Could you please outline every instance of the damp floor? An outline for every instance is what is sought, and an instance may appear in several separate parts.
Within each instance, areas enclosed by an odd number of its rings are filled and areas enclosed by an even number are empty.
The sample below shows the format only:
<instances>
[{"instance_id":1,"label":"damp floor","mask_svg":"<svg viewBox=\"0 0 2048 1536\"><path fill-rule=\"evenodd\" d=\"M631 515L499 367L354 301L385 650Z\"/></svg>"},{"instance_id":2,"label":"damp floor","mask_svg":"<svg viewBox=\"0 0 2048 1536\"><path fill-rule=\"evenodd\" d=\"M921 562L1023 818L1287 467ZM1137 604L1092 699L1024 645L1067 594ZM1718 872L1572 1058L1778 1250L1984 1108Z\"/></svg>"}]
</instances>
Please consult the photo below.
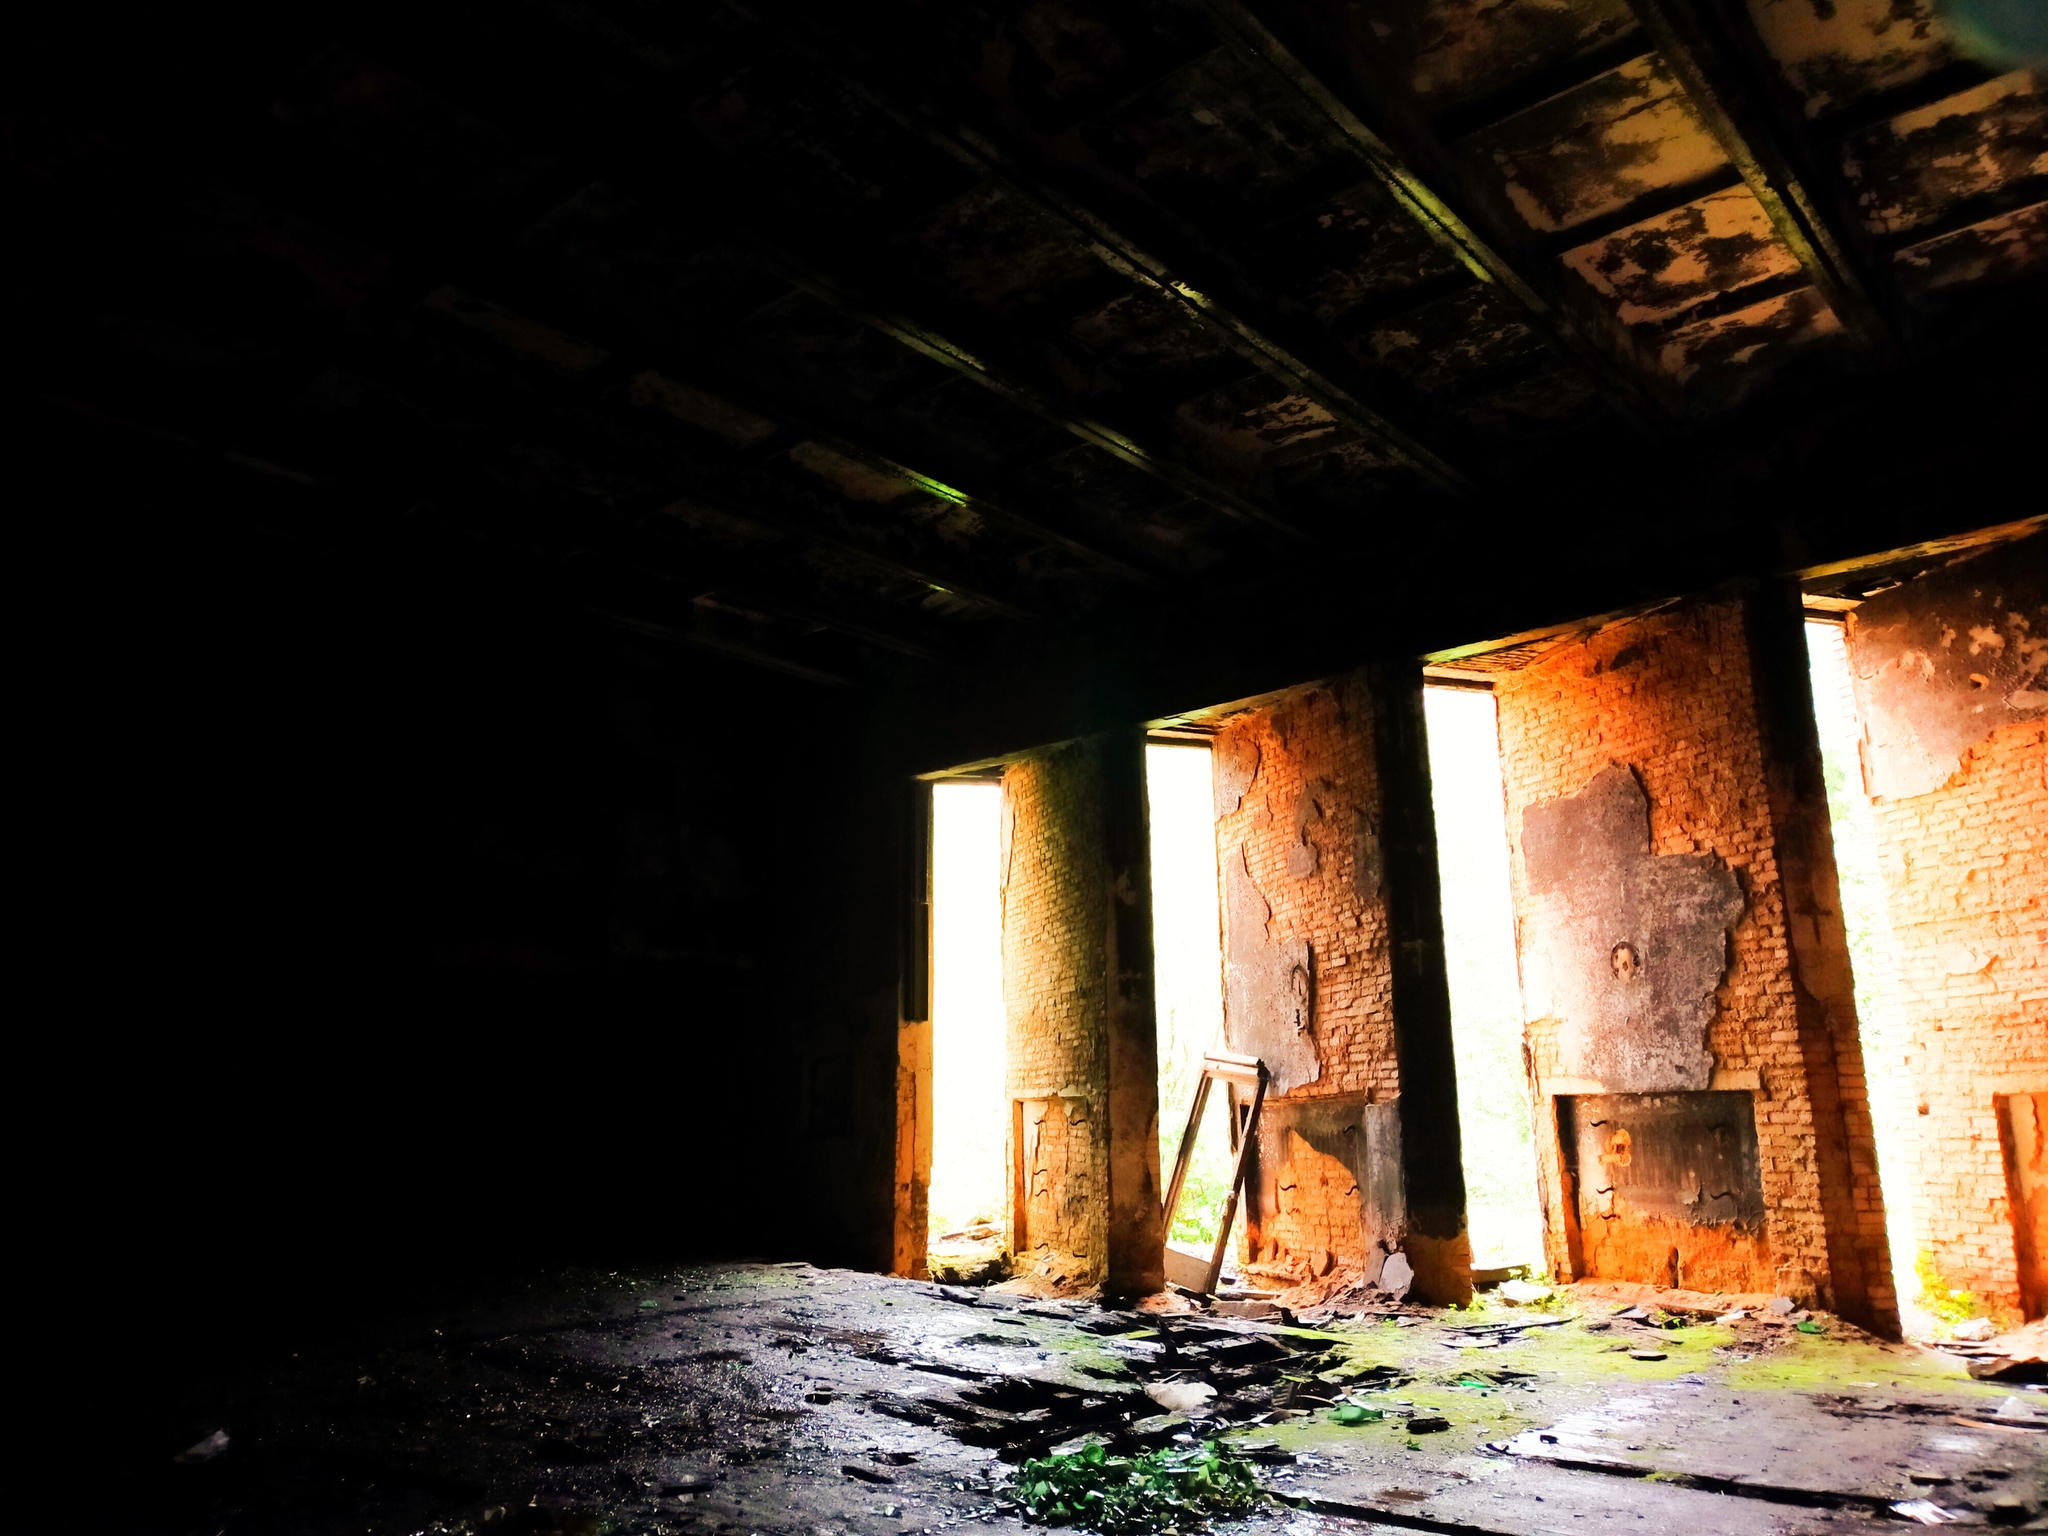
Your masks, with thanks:
<instances>
[{"instance_id":1,"label":"damp floor","mask_svg":"<svg viewBox=\"0 0 2048 1536\"><path fill-rule=\"evenodd\" d=\"M89 1525L182 1536L446 1532L646 1533L650 1536L918 1536L966 1528L1027 1529L1007 1482L1022 1458L1099 1439L1126 1449L1218 1435L1253 1458L1271 1504L1221 1535L1415 1530L1507 1536L1637 1530L1668 1536L1900 1529L1919 1521L2047 1529L2048 1399L2038 1388L1972 1381L1959 1361L1916 1345L1886 1345L1819 1317L1819 1329L1618 1317L1614 1301L1564 1292L1535 1307L1369 1313L1314 1328L1045 1300L799 1265L734 1264L639 1272L555 1274L426 1314L300 1334L231 1368L198 1373L144 1413L133 1463L104 1468Z\"/></svg>"}]
</instances>

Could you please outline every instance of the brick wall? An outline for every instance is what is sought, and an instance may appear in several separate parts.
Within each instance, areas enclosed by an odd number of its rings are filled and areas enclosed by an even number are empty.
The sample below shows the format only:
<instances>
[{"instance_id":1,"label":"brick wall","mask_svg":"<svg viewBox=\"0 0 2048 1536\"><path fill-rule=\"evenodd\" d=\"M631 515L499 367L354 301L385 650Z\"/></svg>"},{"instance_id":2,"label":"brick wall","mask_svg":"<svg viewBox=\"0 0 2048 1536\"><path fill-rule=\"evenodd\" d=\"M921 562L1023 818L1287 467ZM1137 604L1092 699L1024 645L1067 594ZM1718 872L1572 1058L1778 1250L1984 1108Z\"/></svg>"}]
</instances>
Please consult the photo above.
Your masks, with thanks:
<instances>
[{"instance_id":1,"label":"brick wall","mask_svg":"<svg viewBox=\"0 0 2048 1536\"><path fill-rule=\"evenodd\" d=\"M2014 723L1965 752L1952 779L1932 793L1874 802L1880 857L1893 933L1900 1006L1908 1029L1905 1064L1914 1093L1921 1183L1917 1212L1922 1242L1943 1282L2010 1309L2020 1305L2012 1219L1995 1099L2003 1094L2048 1092L2048 725Z\"/></svg>"},{"instance_id":2,"label":"brick wall","mask_svg":"<svg viewBox=\"0 0 2048 1536\"><path fill-rule=\"evenodd\" d=\"M1832 998L1826 1020L1795 976L1780 825L1774 827L1773 804L1785 791L1771 780L1743 602L1697 602L1613 627L1553 650L1498 684L1500 734L1518 927L1525 944L1536 911L1520 844L1525 810L1579 792L1609 763L1631 767L1648 795L1652 854L1711 854L1735 872L1745 895L1706 1037L1718 1084L1751 1086L1765 1216L1762 1243L1727 1227L1661 1232L1648 1244L1613 1234L1580 1255L1582 1264L1618 1270L1616 1277L1668 1283L1667 1255L1683 1236L1692 1270L1720 1289L1766 1289L1834 1304L1827 1210L1859 1242L1881 1248L1882 1216L1852 1005ZM1551 1098L1539 1088L1536 1121L1550 1263L1559 1274L1572 1272L1563 1160ZM1563 1073L1558 1020L1535 1019L1527 1027L1535 1080L1555 1087ZM1808 941L1814 927L1840 929L1839 911L1815 915L1803 893L1798 914ZM1830 1149L1843 1151L1848 1188L1823 1187ZM1888 1281L1864 1275L1879 1314L1891 1307ZM1831 863L1816 888L1832 891ZM1804 665L1778 655L1773 666Z\"/></svg>"},{"instance_id":3,"label":"brick wall","mask_svg":"<svg viewBox=\"0 0 2048 1536\"><path fill-rule=\"evenodd\" d=\"M1003 777L1002 945L1009 1093L1013 1103L1010 1227L1020 1266L1091 1283L1102 1280L1106 1265L1108 1024L1107 948L1109 927L1101 764L1086 741L1008 766Z\"/></svg>"},{"instance_id":4,"label":"brick wall","mask_svg":"<svg viewBox=\"0 0 2048 1536\"><path fill-rule=\"evenodd\" d=\"M1354 676L1229 720L1230 748L1249 762L1246 742L1257 747L1257 768L1237 807L1220 814L1216 828L1220 863L1240 859L1271 910L1266 936L1274 945L1306 941L1312 954L1315 979L1310 1031L1321 1076L1277 1097L1262 1144L1264 1186L1248 1199L1242 1257L1272 1273L1300 1278L1328 1273L1333 1265L1364 1266L1383 1231L1375 1227L1361 1197L1359 1169L1338 1144L1306 1141L1290 1127L1286 1106L1307 1101L1348 1100L1362 1106L1394 1100L1399 1092L1384 904L1377 874L1378 795L1371 704L1362 680Z\"/></svg>"}]
</instances>

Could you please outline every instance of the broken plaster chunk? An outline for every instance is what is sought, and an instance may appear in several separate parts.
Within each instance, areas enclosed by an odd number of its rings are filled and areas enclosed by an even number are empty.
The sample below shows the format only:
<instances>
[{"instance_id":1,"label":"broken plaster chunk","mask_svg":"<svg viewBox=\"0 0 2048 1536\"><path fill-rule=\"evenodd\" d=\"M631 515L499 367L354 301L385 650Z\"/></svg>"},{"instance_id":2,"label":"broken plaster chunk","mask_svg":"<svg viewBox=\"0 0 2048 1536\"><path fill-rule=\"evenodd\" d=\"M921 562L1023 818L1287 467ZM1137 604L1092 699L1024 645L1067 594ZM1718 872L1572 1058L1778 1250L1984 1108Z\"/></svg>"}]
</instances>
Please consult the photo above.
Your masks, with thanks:
<instances>
[{"instance_id":1,"label":"broken plaster chunk","mask_svg":"<svg viewBox=\"0 0 2048 1536\"><path fill-rule=\"evenodd\" d=\"M1144 1388L1145 1394L1169 1413L1188 1413L1201 1407L1216 1396L1216 1389L1206 1383L1197 1381L1152 1383Z\"/></svg>"},{"instance_id":2,"label":"broken plaster chunk","mask_svg":"<svg viewBox=\"0 0 2048 1536\"><path fill-rule=\"evenodd\" d=\"M1979 1318L1966 1321L1955 1325L1951 1332L1954 1339L1965 1342L1985 1342L1996 1336L1997 1332L1996 1325L1988 1318Z\"/></svg>"},{"instance_id":3,"label":"broken plaster chunk","mask_svg":"<svg viewBox=\"0 0 2048 1536\"><path fill-rule=\"evenodd\" d=\"M212 1461L230 1447L230 1438L224 1430L218 1430L176 1455L173 1460L180 1464L198 1464Z\"/></svg>"},{"instance_id":4,"label":"broken plaster chunk","mask_svg":"<svg viewBox=\"0 0 2048 1536\"><path fill-rule=\"evenodd\" d=\"M1941 947L1940 956L1944 972L1950 976L1973 975L1989 968L1995 956L1983 953L1961 943L1952 943Z\"/></svg>"},{"instance_id":5,"label":"broken plaster chunk","mask_svg":"<svg viewBox=\"0 0 2048 1536\"><path fill-rule=\"evenodd\" d=\"M1928 1500L1914 1500L1895 1503L1890 1506L1892 1512L1917 1523L1932 1524L1954 1523L1962 1517L1958 1512L1948 1510Z\"/></svg>"},{"instance_id":6,"label":"broken plaster chunk","mask_svg":"<svg viewBox=\"0 0 2048 1536\"><path fill-rule=\"evenodd\" d=\"M1382 1291L1395 1296L1404 1295L1413 1282L1414 1272L1404 1253L1398 1251L1387 1256L1381 1268L1378 1284Z\"/></svg>"},{"instance_id":7,"label":"broken plaster chunk","mask_svg":"<svg viewBox=\"0 0 2048 1536\"><path fill-rule=\"evenodd\" d=\"M1497 1289L1497 1295L1504 1301L1514 1305L1527 1305L1543 1301L1552 1295L1551 1288L1527 1280L1512 1279L1502 1283Z\"/></svg>"}]
</instances>

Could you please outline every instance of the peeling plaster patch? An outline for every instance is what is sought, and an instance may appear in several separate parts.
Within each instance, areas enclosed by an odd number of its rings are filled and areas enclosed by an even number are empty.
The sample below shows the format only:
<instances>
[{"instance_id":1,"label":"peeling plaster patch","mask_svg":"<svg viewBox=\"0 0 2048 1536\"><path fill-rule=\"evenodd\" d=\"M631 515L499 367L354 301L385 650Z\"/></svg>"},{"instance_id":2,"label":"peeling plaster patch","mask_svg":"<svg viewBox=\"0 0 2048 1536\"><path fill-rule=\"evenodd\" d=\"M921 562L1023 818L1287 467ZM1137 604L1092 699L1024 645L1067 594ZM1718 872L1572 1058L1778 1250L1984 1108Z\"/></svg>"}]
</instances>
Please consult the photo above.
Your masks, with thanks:
<instances>
[{"instance_id":1,"label":"peeling plaster patch","mask_svg":"<svg viewBox=\"0 0 2048 1536\"><path fill-rule=\"evenodd\" d=\"M2018 544L1978 555L1869 598L1850 616L1847 633L1859 717L1864 721L1863 763L1866 792L1889 799L1912 797L1938 789L1955 773L1964 751L2010 723L2039 720L2048 709L2048 689L2041 686L2048 664L2048 535L2036 535ZM1955 630L1959 641L1945 647L1939 642L1947 630Z\"/></svg>"},{"instance_id":2,"label":"peeling plaster patch","mask_svg":"<svg viewBox=\"0 0 2048 1536\"><path fill-rule=\"evenodd\" d=\"M1321 1077L1321 1065L1313 1033L1315 977L1313 952L1307 941L1274 942L1267 931L1273 910L1251 877L1243 844L1224 859L1226 915L1225 1034L1230 1050L1259 1057L1272 1073L1273 1091L1282 1094Z\"/></svg>"},{"instance_id":3,"label":"peeling plaster patch","mask_svg":"<svg viewBox=\"0 0 2048 1536\"><path fill-rule=\"evenodd\" d=\"M1477 397L1463 405L1460 412L1469 419L1493 427L1522 426L1532 430L1552 428L1588 415L1602 407L1602 398L1583 370L1569 366L1522 379L1504 389Z\"/></svg>"},{"instance_id":4,"label":"peeling plaster patch","mask_svg":"<svg viewBox=\"0 0 2048 1536\"><path fill-rule=\"evenodd\" d=\"M1212 222L1232 202L1247 210L1267 205L1329 165L1335 153L1290 86L1262 65L1232 49L1218 49L1138 95L1111 119L1080 130L1100 158L1171 206Z\"/></svg>"},{"instance_id":5,"label":"peeling plaster patch","mask_svg":"<svg viewBox=\"0 0 2048 1536\"><path fill-rule=\"evenodd\" d=\"M1843 333L1839 319L1815 290L1806 289L1769 299L1741 310L1688 325L1672 332L1657 359L1661 369L1683 383L1701 372L1750 363L1764 348L1786 349Z\"/></svg>"},{"instance_id":6,"label":"peeling plaster patch","mask_svg":"<svg viewBox=\"0 0 2048 1536\"><path fill-rule=\"evenodd\" d=\"M1399 323L1366 333L1352 346L1366 353L1366 360L1398 371L1426 391L1435 392L1454 385L1465 375L1518 361L1542 350L1543 343L1489 285L1477 285L1402 316Z\"/></svg>"},{"instance_id":7,"label":"peeling plaster patch","mask_svg":"<svg viewBox=\"0 0 2048 1536\"><path fill-rule=\"evenodd\" d=\"M1407 50L1409 83L1427 107L1436 108L1494 90L1534 68L1590 50L1632 29L1635 21L1624 0L1419 0L1403 0L1401 4L1376 7L1392 24L1396 48Z\"/></svg>"},{"instance_id":8,"label":"peeling plaster patch","mask_svg":"<svg viewBox=\"0 0 2048 1536\"><path fill-rule=\"evenodd\" d=\"M1618 301L1618 318L1628 325L1665 319L1708 297L1797 270L1798 260L1780 243L1765 211L1745 186L1718 193L1566 253L1564 260L1606 298Z\"/></svg>"},{"instance_id":9,"label":"peeling plaster patch","mask_svg":"<svg viewBox=\"0 0 2048 1536\"><path fill-rule=\"evenodd\" d=\"M1262 375L1224 387L1177 407L1173 420L1180 435L1196 443L1210 458L1255 463L1270 453L1335 433L1335 419L1327 410L1302 396L1286 393L1272 378Z\"/></svg>"},{"instance_id":10,"label":"peeling plaster patch","mask_svg":"<svg viewBox=\"0 0 2048 1536\"><path fill-rule=\"evenodd\" d=\"M986 181L959 195L932 214L903 243L922 253L955 291L976 304L1004 311L1046 293L1092 279L1100 264L1063 232L1048 215Z\"/></svg>"},{"instance_id":11,"label":"peeling plaster patch","mask_svg":"<svg viewBox=\"0 0 2048 1536\"><path fill-rule=\"evenodd\" d=\"M1384 489L1390 480L1406 476L1405 469L1366 441L1331 434L1304 440L1294 453L1273 455L1258 482L1262 492L1274 496L1276 503L1335 517L1356 518L1362 497Z\"/></svg>"},{"instance_id":12,"label":"peeling plaster patch","mask_svg":"<svg viewBox=\"0 0 2048 1536\"><path fill-rule=\"evenodd\" d=\"M1458 260L1393 205L1377 184L1362 184L1294 218L1283 220L1260 243L1265 265L1327 325L1364 304L1458 270Z\"/></svg>"},{"instance_id":13,"label":"peeling plaster patch","mask_svg":"<svg viewBox=\"0 0 2048 1536\"><path fill-rule=\"evenodd\" d=\"M1962 199L1993 192L2028 177L2048 175L2048 90L2023 69L1923 109L1901 115L1854 138L1844 149L1844 172L1856 189L1864 221L1877 234L1902 234L1937 220Z\"/></svg>"},{"instance_id":14,"label":"peeling plaster patch","mask_svg":"<svg viewBox=\"0 0 2048 1536\"><path fill-rule=\"evenodd\" d=\"M1953 49L1930 0L1749 0L1749 11L1766 47L1812 117L1919 77L1953 60Z\"/></svg>"},{"instance_id":15,"label":"peeling plaster patch","mask_svg":"<svg viewBox=\"0 0 2048 1536\"><path fill-rule=\"evenodd\" d=\"M2037 204L1900 251L1895 259L1902 284L1914 296L1927 296L1956 286L2013 281L2048 267L2048 204Z\"/></svg>"},{"instance_id":16,"label":"peeling plaster patch","mask_svg":"<svg viewBox=\"0 0 2048 1536\"><path fill-rule=\"evenodd\" d=\"M912 485L902 477L885 473L841 454L817 442L806 440L790 448L788 458L797 467L824 480L841 493L857 501L881 503L894 501L913 491Z\"/></svg>"},{"instance_id":17,"label":"peeling plaster patch","mask_svg":"<svg viewBox=\"0 0 2048 1536\"><path fill-rule=\"evenodd\" d=\"M1217 820L1240 809L1243 797L1256 779L1261 760L1261 750L1257 735L1242 722L1231 722L1219 731L1212 744L1212 767L1215 813Z\"/></svg>"},{"instance_id":18,"label":"peeling plaster patch","mask_svg":"<svg viewBox=\"0 0 2048 1536\"><path fill-rule=\"evenodd\" d=\"M1132 376L1164 372L1181 372L1213 365L1228 352L1171 301L1135 289L1072 321L1068 334L1091 354L1104 359L1121 375Z\"/></svg>"},{"instance_id":19,"label":"peeling plaster patch","mask_svg":"<svg viewBox=\"0 0 2048 1536\"><path fill-rule=\"evenodd\" d=\"M1176 570L1192 570L1217 555L1207 541L1224 514L1179 496L1151 475L1090 446L1074 444L1014 474L1014 485L1024 499L1083 508L1096 525L1114 531L1114 542L1136 549Z\"/></svg>"},{"instance_id":20,"label":"peeling plaster patch","mask_svg":"<svg viewBox=\"0 0 2048 1536\"><path fill-rule=\"evenodd\" d=\"M1697 115L1661 57L1653 55L1632 62L1472 137L1468 142L1473 153L1491 159L1505 180L1507 194L1530 227L1541 232L1559 231L1622 208L1639 195L1699 178L1728 164L1718 144Z\"/></svg>"},{"instance_id":21,"label":"peeling plaster patch","mask_svg":"<svg viewBox=\"0 0 2048 1536\"><path fill-rule=\"evenodd\" d=\"M1580 793L1525 810L1520 843L1526 878L1538 905L1523 950L1527 1013L1533 1019L1558 1019L1563 1075L1599 1081L1611 1092L1640 1093L1707 1089L1714 1063L1704 1044L1728 954L1727 935L1746 905L1735 874L1712 854L1652 855L1649 837L1648 800L1632 769L1610 764Z\"/></svg>"}]
</instances>

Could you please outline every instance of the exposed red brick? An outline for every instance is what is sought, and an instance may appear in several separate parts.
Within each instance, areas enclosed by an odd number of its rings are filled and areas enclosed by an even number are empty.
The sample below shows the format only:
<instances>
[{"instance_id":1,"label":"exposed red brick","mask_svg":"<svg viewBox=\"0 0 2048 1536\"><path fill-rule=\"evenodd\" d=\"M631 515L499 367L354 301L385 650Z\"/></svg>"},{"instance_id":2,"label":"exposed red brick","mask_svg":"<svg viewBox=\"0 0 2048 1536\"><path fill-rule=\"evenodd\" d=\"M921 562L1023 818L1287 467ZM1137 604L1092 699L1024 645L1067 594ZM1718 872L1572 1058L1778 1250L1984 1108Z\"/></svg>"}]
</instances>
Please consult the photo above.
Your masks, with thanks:
<instances>
[{"instance_id":1,"label":"exposed red brick","mask_svg":"<svg viewBox=\"0 0 2048 1536\"><path fill-rule=\"evenodd\" d=\"M1519 926L1525 930L1535 911L1519 847L1522 816L1528 808L1578 792L1609 763L1629 765L1648 791L1653 854L1712 854L1738 873L1747 903L1735 927L1706 1042L1720 1074L1755 1074L1754 1110L1766 1220L1759 1243L1705 1242L1691 1262L1724 1289L1770 1290L1834 1305L1827 1210L1852 1230L1833 1234L1865 1254L1882 1250L1883 1219L1852 1005L1831 996L1824 1019L1796 977L1783 867L1785 825L1776 825L1742 601L1697 602L1608 628L1557 648L1498 682L1501 746ZM1536 1117L1550 1263L1559 1274L1571 1273L1562 1158L1552 1104L1539 1095ZM1601 1276L1668 1284L1669 1236L1646 1231L1623 1240L1608 1236L1584 1249L1586 1265ZM1803 899L1801 943L1811 950L1822 928L1839 947L1840 912L1811 910L1833 896L1831 862ZM1530 1020L1527 1039L1538 1084L1562 1077L1557 1020ZM1862 1264L1856 1284L1877 1317L1896 1314L1882 1264ZM1823 1132L1845 1146L1846 1188L1822 1189ZM1811 1079L1818 1059L1829 1080ZM1816 1127L1816 1089L1825 1126Z\"/></svg>"},{"instance_id":2,"label":"exposed red brick","mask_svg":"<svg viewBox=\"0 0 2048 1536\"><path fill-rule=\"evenodd\" d=\"M1907 1127L1919 1178L1915 1204L1921 1242L1942 1282L2008 1309L2022 1306L2011 1205L1995 1100L2002 1095L2048 1092L2048 725L2010 723L1965 753L1954 775L1935 792L1873 803L1881 865L1895 944L1897 988L1910 1039L1903 1064L1918 1110Z\"/></svg>"}]
</instances>

